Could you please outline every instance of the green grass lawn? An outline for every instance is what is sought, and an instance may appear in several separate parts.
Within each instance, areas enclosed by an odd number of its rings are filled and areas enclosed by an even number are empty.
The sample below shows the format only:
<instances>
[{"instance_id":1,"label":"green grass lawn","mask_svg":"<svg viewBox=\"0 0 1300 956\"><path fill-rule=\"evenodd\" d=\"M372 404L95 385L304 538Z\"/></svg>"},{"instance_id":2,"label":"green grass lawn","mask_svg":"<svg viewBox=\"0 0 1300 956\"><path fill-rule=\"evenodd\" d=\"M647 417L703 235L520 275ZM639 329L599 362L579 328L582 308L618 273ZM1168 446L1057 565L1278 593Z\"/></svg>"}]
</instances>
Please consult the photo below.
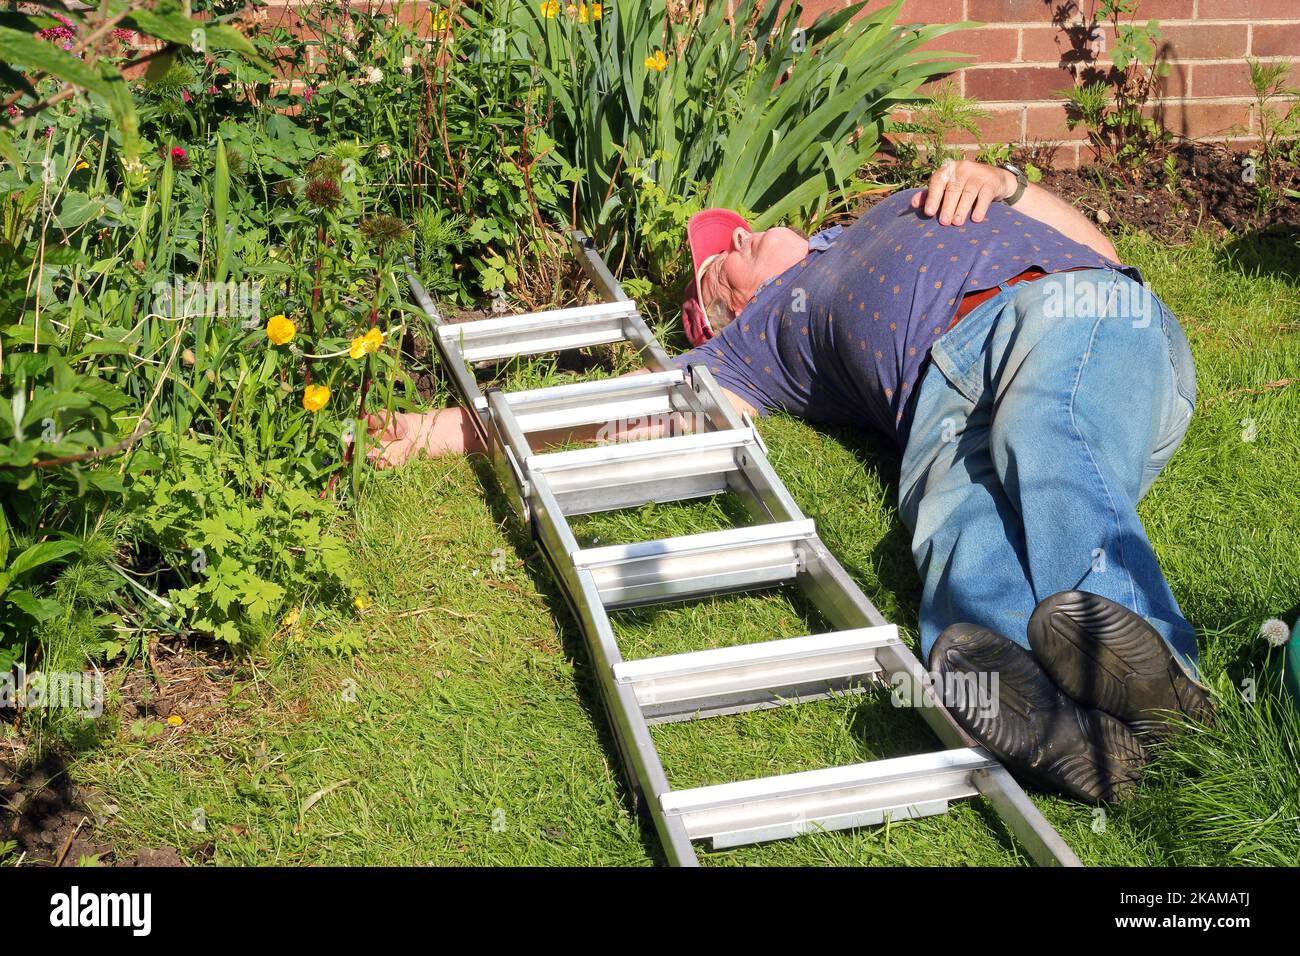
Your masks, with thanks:
<instances>
[{"instance_id":1,"label":"green grass lawn","mask_svg":"<svg viewBox=\"0 0 1300 956\"><path fill-rule=\"evenodd\" d=\"M423 463L379 476L346 526L374 604L364 615L365 652L348 660L307 650L289 636L266 646L210 712L147 741L122 733L70 762L72 777L99 794L106 833L120 848L173 845L196 860L203 845L222 864L648 864L662 861L655 838L631 815L580 634L531 545L513 525L481 462L457 458ZM1216 731L1194 735L1158 761L1140 798L1101 817L1088 807L1040 794L1033 798L1087 864L1293 863L1300 858L1300 730L1260 701L1246 704L1232 689L1257 648L1255 634L1264 618L1287 613L1300 599L1300 291L1295 245L1199 243L1171 250L1133 236L1119 245L1184 323L1198 361L1200 404L1185 443L1141 508L1174 591L1202 636L1203 664L1225 697ZM776 469L828 543L883 613L914 640L919 585L892 502L898 461L860 434L818 431L788 417L774 416L760 425ZM870 693L766 712L660 727L654 732L673 785L693 786L937 748L916 717ZM710 864L854 865L1017 864L1026 862L993 814L978 802L962 802L945 816L701 856ZM616 615L615 622L628 658L808 633L819 624L793 596L777 593ZM577 523L582 538L607 543L726 525L733 513L724 500L593 517ZM493 570L493 550L505 549L505 570ZM201 807L207 830L197 833L192 822Z\"/></svg>"}]
</instances>

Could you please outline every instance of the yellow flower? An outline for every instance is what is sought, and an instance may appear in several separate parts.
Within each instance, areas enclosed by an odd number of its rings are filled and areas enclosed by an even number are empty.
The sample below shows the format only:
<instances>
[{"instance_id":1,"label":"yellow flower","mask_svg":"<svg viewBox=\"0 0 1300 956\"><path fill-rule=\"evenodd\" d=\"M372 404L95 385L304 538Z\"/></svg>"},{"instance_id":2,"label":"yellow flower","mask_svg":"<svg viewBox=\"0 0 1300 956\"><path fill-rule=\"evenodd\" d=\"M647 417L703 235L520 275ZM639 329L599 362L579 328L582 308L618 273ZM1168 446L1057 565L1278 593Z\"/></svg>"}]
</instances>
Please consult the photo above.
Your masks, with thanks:
<instances>
[{"instance_id":1,"label":"yellow flower","mask_svg":"<svg viewBox=\"0 0 1300 956\"><path fill-rule=\"evenodd\" d=\"M359 612L364 612L372 606L373 602L368 596L360 595L354 599L354 605Z\"/></svg>"},{"instance_id":2,"label":"yellow flower","mask_svg":"<svg viewBox=\"0 0 1300 956\"><path fill-rule=\"evenodd\" d=\"M76 170L81 170L90 168L90 164L84 160L77 163Z\"/></svg>"},{"instance_id":3,"label":"yellow flower","mask_svg":"<svg viewBox=\"0 0 1300 956\"><path fill-rule=\"evenodd\" d=\"M377 328L371 328L365 335L355 337L352 341L349 353L351 358L358 359L370 354L376 353L383 344L384 334Z\"/></svg>"},{"instance_id":4,"label":"yellow flower","mask_svg":"<svg viewBox=\"0 0 1300 956\"><path fill-rule=\"evenodd\" d=\"M329 386L317 385L307 385L304 391L302 402L305 410L315 413L325 407L329 400L330 392Z\"/></svg>"},{"instance_id":5,"label":"yellow flower","mask_svg":"<svg viewBox=\"0 0 1300 956\"><path fill-rule=\"evenodd\" d=\"M275 346L283 345L292 340L296 332L296 325L283 314L277 314L269 319L266 328L267 337Z\"/></svg>"},{"instance_id":6,"label":"yellow flower","mask_svg":"<svg viewBox=\"0 0 1300 956\"><path fill-rule=\"evenodd\" d=\"M559 4L558 0L545 0L540 5L541 12L550 20L556 17L559 11Z\"/></svg>"},{"instance_id":7,"label":"yellow flower","mask_svg":"<svg viewBox=\"0 0 1300 956\"><path fill-rule=\"evenodd\" d=\"M166 723L172 726L181 726L184 722L183 718L178 715L172 715L167 718Z\"/></svg>"},{"instance_id":8,"label":"yellow flower","mask_svg":"<svg viewBox=\"0 0 1300 956\"><path fill-rule=\"evenodd\" d=\"M440 9L430 11L430 16L433 28L436 30L446 30L450 25L451 19L449 10L440 8Z\"/></svg>"},{"instance_id":9,"label":"yellow flower","mask_svg":"<svg viewBox=\"0 0 1300 956\"><path fill-rule=\"evenodd\" d=\"M662 50L656 50L652 56L646 58L644 65L648 69L660 72L666 69L668 65L668 61L666 56Z\"/></svg>"},{"instance_id":10,"label":"yellow flower","mask_svg":"<svg viewBox=\"0 0 1300 956\"><path fill-rule=\"evenodd\" d=\"M591 16L593 20L601 20L602 18L603 7L601 3L593 3L591 6Z\"/></svg>"}]
</instances>

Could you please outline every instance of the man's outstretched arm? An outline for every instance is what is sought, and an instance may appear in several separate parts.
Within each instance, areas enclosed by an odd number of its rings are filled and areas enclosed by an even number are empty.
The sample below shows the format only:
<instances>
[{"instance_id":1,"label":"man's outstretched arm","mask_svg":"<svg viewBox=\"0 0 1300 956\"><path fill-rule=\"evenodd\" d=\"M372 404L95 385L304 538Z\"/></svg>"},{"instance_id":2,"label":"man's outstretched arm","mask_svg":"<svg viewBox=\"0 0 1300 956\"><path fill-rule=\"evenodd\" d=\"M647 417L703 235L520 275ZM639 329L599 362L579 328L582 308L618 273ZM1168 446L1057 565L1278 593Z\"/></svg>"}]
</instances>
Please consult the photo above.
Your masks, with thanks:
<instances>
[{"instance_id":1,"label":"man's outstretched arm","mask_svg":"<svg viewBox=\"0 0 1300 956\"><path fill-rule=\"evenodd\" d=\"M926 216L937 216L941 225L961 225L969 218L973 223L982 221L991 203L1012 196L1018 185L1015 176L1007 170L972 161L963 160L946 162L932 176L927 187L913 198L912 207L921 209ZM1118 262L1118 254L1109 239L1078 210L1048 190L1031 183L1014 206L1015 210L1048 225L1113 262Z\"/></svg>"},{"instance_id":2,"label":"man's outstretched arm","mask_svg":"<svg viewBox=\"0 0 1300 956\"><path fill-rule=\"evenodd\" d=\"M390 467L422 455L437 457L448 454L487 453L465 408L455 406L421 413L396 413L390 418L380 415L366 415L367 429L375 444L368 453L368 459L378 468ZM655 418L632 429L619 431L609 438L609 423L596 423L559 435L548 433L549 444L610 440L621 441L660 437L667 429L667 421ZM721 389L739 413L754 415L757 411L736 393ZM650 369L642 369L626 375L646 374Z\"/></svg>"}]
</instances>

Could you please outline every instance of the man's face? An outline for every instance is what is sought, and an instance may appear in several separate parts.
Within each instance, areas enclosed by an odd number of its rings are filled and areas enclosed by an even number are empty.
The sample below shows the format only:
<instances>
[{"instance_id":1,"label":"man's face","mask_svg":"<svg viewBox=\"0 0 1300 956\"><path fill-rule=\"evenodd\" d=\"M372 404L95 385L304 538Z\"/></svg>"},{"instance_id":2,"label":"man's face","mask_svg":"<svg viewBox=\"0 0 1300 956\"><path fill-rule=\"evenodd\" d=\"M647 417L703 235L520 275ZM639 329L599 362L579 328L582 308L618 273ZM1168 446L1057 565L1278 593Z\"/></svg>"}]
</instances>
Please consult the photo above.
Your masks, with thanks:
<instances>
[{"instance_id":1,"label":"man's face","mask_svg":"<svg viewBox=\"0 0 1300 956\"><path fill-rule=\"evenodd\" d=\"M700 275L700 294L705 305L720 297L730 305L733 315L739 314L762 282L779 275L803 259L808 253L808 240L793 230L782 226L752 233L740 228L733 230L729 249L708 259Z\"/></svg>"}]
</instances>

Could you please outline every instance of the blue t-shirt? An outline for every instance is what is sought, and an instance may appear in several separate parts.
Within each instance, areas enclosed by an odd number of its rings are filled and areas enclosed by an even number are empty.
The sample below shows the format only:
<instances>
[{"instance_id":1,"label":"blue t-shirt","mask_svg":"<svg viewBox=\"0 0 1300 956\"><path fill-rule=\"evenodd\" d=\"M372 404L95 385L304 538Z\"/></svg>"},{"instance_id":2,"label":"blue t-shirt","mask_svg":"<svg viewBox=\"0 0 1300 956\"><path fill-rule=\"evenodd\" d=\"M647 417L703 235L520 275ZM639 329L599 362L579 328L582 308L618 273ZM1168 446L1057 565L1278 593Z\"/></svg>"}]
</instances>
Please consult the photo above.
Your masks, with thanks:
<instances>
[{"instance_id":1,"label":"blue t-shirt","mask_svg":"<svg viewBox=\"0 0 1300 956\"><path fill-rule=\"evenodd\" d=\"M886 198L849 226L828 228L810 239L808 257L760 286L739 316L706 343L673 359L674 368L703 362L721 386L744 398L764 415L777 407L814 423L866 425L906 445L913 396L932 343L949 328L963 294L995 287L1034 266L1048 273L1078 268L1117 267L1100 254L1004 204L992 203L983 222L946 227L910 207L913 189Z\"/></svg>"}]
</instances>

